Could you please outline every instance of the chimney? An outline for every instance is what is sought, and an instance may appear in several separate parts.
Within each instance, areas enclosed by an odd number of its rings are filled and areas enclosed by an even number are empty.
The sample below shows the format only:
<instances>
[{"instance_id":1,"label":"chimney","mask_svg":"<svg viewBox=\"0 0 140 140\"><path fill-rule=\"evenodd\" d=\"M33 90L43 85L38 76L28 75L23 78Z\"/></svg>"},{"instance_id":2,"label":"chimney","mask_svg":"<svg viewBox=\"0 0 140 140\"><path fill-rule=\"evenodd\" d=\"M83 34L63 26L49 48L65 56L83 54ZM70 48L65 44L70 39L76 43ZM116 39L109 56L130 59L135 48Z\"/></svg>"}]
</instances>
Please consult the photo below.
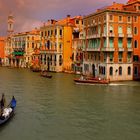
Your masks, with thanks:
<instances>
[{"instance_id":1,"label":"chimney","mask_svg":"<svg viewBox=\"0 0 140 140\"><path fill-rule=\"evenodd\" d=\"M67 17L68 18L70 18L72 16L68 14Z\"/></svg>"},{"instance_id":2,"label":"chimney","mask_svg":"<svg viewBox=\"0 0 140 140\"><path fill-rule=\"evenodd\" d=\"M117 2L113 2L113 5L117 4L115 3Z\"/></svg>"},{"instance_id":3,"label":"chimney","mask_svg":"<svg viewBox=\"0 0 140 140\"><path fill-rule=\"evenodd\" d=\"M67 25L70 21L70 19L71 15L67 15Z\"/></svg>"}]
</instances>

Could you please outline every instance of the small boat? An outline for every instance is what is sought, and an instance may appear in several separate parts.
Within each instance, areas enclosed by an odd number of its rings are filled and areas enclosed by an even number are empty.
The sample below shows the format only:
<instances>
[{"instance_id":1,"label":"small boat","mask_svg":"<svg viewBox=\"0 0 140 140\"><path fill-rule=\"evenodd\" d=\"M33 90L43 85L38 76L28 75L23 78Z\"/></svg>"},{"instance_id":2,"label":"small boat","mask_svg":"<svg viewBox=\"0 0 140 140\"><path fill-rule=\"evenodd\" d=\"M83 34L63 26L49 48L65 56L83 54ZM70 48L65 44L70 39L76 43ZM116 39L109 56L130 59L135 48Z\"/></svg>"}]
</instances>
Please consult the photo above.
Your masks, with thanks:
<instances>
[{"instance_id":1,"label":"small boat","mask_svg":"<svg viewBox=\"0 0 140 140\"><path fill-rule=\"evenodd\" d=\"M15 106L10 106L12 105L5 107L7 108L4 108L3 112L0 117L0 125L2 125L9 121L14 115L16 105L16 101L14 105ZM10 103L11 105L11 102Z\"/></svg>"},{"instance_id":2,"label":"small boat","mask_svg":"<svg viewBox=\"0 0 140 140\"><path fill-rule=\"evenodd\" d=\"M48 75L46 71L42 71L44 72L41 72L41 76L47 78L52 78L52 75Z\"/></svg>"},{"instance_id":3,"label":"small boat","mask_svg":"<svg viewBox=\"0 0 140 140\"><path fill-rule=\"evenodd\" d=\"M74 79L75 83L80 84L108 84L111 82L109 80L98 78L94 78L86 77L88 78L82 77Z\"/></svg>"},{"instance_id":4,"label":"small boat","mask_svg":"<svg viewBox=\"0 0 140 140\"><path fill-rule=\"evenodd\" d=\"M52 78L52 75L41 75L42 77L51 78Z\"/></svg>"}]
</instances>

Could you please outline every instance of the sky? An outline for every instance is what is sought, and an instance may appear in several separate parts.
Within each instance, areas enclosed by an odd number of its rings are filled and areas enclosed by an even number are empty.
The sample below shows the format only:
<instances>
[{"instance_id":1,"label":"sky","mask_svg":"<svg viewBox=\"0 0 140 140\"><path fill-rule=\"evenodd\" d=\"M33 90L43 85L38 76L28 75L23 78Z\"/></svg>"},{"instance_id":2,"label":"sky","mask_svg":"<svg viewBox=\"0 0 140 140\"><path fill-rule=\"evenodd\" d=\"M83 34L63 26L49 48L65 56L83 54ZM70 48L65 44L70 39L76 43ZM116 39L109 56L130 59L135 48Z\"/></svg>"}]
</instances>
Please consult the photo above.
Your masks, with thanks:
<instances>
[{"instance_id":1,"label":"sky","mask_svg":"<svg viewBox=\"0 0 140 140\"><path fill-rule=\"evenodd\" d=\"M0 36L2 36L6 35L7 29L7 18L10 12L12 12L14 16L15 23L14 24L14 30L15 32L19 32L28 31L33 29L36 27L38 27L43 24L43 22L47 21L49 19L56 19L56 20L64 18L68 15L74 16L79 15L83 15L81 16L87 15L93 13L96 9L101 8L105 6L111 5L114 1L118 3L125 3L129 0L0 0Z\"/></svg>"}]
</instances>

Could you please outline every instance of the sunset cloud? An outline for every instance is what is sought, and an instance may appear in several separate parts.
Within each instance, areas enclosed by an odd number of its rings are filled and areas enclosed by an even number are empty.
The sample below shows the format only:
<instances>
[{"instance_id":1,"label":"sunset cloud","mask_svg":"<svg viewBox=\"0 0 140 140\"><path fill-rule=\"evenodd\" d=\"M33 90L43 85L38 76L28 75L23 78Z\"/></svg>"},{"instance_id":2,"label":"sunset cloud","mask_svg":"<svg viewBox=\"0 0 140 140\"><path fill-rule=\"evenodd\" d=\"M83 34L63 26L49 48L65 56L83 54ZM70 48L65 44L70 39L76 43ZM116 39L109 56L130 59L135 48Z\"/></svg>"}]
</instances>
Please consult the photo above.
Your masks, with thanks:
<instances>
[{"instance_id":1,"label":"sunset cloud","mask_svg":"<svg viewBox=\"0 0 140 140\"><path fill-rule=\"evenodd\" d=\"M125 3L129 0L100 0L96 1L92 0L72 0L68 1L64 0L0 0L0 35L6 34L7 28L7 17L10 12L11 11L14 15L15 19L15 23L14 27L16 32L22 32L20 31L30 30L35 27L39 26L42 23L40 22L44 22L51 18L54 19L58 19L63 18L68 14L73 15L71 16L80 15L85 15L89 14L93 12L97 9L102 7L105 6L112 4L113 1L115 1L119 3Z\"/></svg>"}]
</instances>

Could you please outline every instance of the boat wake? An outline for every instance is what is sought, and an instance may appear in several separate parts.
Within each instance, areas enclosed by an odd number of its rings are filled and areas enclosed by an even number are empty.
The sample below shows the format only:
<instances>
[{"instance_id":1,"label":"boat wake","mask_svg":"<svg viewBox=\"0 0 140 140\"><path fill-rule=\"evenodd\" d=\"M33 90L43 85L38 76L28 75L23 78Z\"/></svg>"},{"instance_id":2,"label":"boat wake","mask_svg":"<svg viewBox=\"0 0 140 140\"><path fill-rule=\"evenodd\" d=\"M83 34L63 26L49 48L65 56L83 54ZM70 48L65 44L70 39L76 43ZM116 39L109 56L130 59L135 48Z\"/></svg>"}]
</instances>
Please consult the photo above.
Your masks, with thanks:
<instances>
[{"instance_id":1,"label":"boat wake","mask_svg":"<svg viewBox=\"0 0 140 140\"><path fill-rule=\"evenodd\" d=\"M111 86L127 86L128 84L115 83L111 83L107 85Z\"/></svg>"}]
</instances>

